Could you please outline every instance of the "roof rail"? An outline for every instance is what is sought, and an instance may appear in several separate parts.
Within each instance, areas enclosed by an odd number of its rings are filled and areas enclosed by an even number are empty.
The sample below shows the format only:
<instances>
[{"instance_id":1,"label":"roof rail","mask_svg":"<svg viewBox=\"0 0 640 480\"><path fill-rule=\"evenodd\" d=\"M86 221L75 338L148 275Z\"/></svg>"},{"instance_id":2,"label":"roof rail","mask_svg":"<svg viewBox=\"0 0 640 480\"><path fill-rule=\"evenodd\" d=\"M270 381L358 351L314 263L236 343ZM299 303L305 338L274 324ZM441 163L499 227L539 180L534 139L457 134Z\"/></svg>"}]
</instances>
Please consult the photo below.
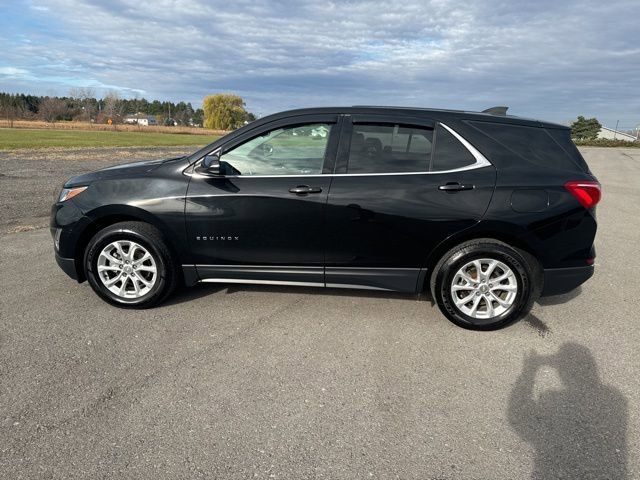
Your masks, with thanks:
<instances>
[{"instance_id":1,"label":"roof rail","mask_svg":"<svg viewBox=\"0 0 640 480\"><path fill-rule=\"evenodd\" d=\"M480 113L485 113L487 114L505 116L507 111L509 107L505 106L496 106L484 110Z\"/></svg>"}]
</instances>

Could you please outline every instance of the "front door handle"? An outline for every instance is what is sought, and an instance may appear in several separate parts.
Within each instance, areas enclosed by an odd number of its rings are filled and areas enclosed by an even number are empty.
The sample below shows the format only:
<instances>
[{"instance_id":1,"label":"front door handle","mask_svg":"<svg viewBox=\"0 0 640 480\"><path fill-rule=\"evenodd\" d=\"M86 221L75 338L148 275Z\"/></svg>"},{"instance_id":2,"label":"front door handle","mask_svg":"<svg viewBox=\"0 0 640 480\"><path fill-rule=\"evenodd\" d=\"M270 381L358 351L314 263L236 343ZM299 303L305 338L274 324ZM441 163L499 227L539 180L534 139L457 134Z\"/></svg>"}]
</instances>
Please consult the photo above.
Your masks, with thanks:
<instances>
[{"instance_id":1,"label":"front door handle","mask_svg":"<svg viewBox=\"0 0 640 480\"><path fill-rule=\"evenodd\" d=\"M471 190L475 188L475 186L466 184L468 185L461 184L457 182L449 182L447 183L439 186L438 189L444 191L452 192L464 190Z\"/></svg>"},{"instance_id":2,"label":"front door handle","mask_svg":"<svg viewBox=\"0 0 640 480\"><path fill-rule=\"evenodd\" d=\"M289 192L292 193L300 195L308 194L313 193L320 193L322 192L322 188L318 187L312 187L305 185L298 185L300 186L293 187L289 189Z\"/></svg>"}]
</instances>

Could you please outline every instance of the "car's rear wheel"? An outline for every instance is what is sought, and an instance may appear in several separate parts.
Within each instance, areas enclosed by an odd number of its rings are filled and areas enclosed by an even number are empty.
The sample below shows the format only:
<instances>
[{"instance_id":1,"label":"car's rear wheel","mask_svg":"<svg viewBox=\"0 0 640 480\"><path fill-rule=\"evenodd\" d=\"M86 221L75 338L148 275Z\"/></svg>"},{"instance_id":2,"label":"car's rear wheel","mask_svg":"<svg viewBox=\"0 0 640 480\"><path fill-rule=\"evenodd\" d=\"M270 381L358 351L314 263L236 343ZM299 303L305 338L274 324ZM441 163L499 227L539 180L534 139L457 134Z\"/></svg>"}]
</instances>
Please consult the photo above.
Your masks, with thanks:
<instances>
[{"instance_id":1,"label":"car's rear wheel","mask_svg":"<svg viewBox=\"0 0 640 480\"><path fill-rule=\"evenodd\" d=\"M156 305L166 298L176 286L177 280L176 269L169 250L160 233L154 226L141 222L122 222L110 226L98 232L89 243L86 250L84 263L87 278L91 286L98 295L112 304L123 307L140 308L148 308Z\"/></svg>"},{"instance_id":2,"label":"car's rear wheel","mask_svg":"<svg viewBox=\"0 0 640 480\"><path fill-rule=\"evenodd\" d=\"M480 239L463 243L446 253L435 267L431 284L433 296L440 309L449 320L462 327L480 330L489 330L502 327L524 316L529 310L539 291L535 260L526 253L495 240L487 239Z\"/></svg>"}]
</instances>

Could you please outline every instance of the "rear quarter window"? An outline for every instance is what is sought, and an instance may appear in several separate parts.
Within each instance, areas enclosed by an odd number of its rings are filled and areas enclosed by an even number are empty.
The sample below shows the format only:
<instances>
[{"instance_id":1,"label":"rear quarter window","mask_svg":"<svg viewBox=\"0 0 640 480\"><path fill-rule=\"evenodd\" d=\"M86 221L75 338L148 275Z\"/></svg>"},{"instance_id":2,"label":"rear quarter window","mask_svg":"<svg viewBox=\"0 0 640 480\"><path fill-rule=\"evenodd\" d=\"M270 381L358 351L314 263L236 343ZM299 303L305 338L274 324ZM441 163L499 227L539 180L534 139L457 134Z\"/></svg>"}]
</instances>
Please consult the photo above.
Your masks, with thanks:
<instances>
[{"instance_id":1,"label":"rear quarter window","mask_svg":"<svg viewBox=\"0 0 640 480\"><path fill-rule=\"evenodd\" d=\"M545 168L576 170L577 167L583 168L558 142L555 137L562 137L555 133L550 133L545 128L486 122L470 121L472 125L526 161ZM575 153L582 158L576 148ZM583 159L582 164L586 166Z\"/></svg>"},{"instance_id":2,"label":"rear quarter window","mask_svg":"<svg viewBox=\"0 0 640 480\"><path fill-rule=\"evenodd\" d=\"M439 123L436 130L434 154L430 170L435 172L453 170L469 166L474 164L476 160L466 147L451 133Z\"/></svg>"}]
</instances>

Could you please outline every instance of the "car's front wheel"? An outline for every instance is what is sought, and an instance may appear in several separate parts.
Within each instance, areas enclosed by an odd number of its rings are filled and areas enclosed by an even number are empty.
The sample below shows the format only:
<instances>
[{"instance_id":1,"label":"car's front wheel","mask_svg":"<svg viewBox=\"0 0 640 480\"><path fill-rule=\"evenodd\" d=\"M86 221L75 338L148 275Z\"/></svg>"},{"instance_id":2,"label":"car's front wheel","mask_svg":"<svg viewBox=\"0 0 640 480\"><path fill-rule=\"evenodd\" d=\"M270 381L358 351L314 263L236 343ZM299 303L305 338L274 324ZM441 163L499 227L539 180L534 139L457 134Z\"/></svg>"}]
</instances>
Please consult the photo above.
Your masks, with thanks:
<instances>
[{"instance_id":1,"label":"car's front wheel","mask_svg":"<svg viewBox=\"0 0 640 480\"><path fill-rule=\"evenodd\" d=\"M440 309L448 319L462 327L481 330L487 330L499 328L520 318L528 312L539 291L535 261L527 254L498 241L489 239L481 239L464 243L451 250L444 255L434 270L431 287L434 298Z\"/></svg>"},{"instance_id":2,"label":"car's front wheel","mask_svg":"<svg viewBox=\"0 0 640 480\"><path fill-rule=\"evenodd\" d=\"M84 262L87 279L95 292L104 299L117 306L136 308L148 308L156 305L166 298L176 286L177 280L176 270L170 252L159 231L151 225L141 222L121 222L105 228L97 233L88 244L85 254Z\"/></svg>"}]
</instances>

